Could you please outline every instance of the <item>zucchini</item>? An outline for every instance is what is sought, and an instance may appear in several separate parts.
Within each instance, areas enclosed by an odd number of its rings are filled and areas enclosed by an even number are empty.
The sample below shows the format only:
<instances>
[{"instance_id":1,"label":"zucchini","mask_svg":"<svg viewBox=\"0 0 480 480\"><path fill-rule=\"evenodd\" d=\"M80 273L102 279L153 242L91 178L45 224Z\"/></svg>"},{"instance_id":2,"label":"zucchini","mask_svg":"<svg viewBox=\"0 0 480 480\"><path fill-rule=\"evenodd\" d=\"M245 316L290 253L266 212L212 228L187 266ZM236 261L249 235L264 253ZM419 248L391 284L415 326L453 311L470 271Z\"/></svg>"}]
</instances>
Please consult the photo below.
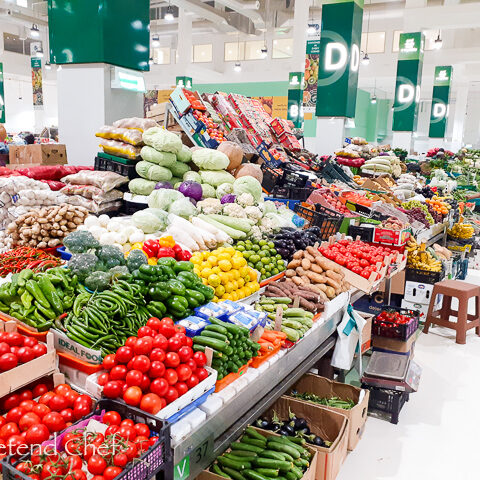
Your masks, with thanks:
<instances>
[{"instance_id":1,"label":"zucchini","mask_svg":"<svg viewBox=\"0 0 480 480\"><path fill-rule=\"evenodd\" d=\"M286 308L288 309L284 311L283 314L284 317L301 316L303 317L306 312L306 311L301 308Z\"/></svg>"},{"instance_id":2,"label":"zucchini","mask_svg":"<svg viewBox=\"0 0 480 480\"><path fill-rule=\"evenodd\" d=\"M253 445L264 448L266 447L266 440L261 440L247 436L243 436L241 440L241 442L248 444Z\"/></svg>"},{"instance_id":3,"label":"zucchini","mask_svg":"<svg viewBox=\"0 0 480 480\"><path fill-rule=\"evenodd\" d=\"M284 455L280 452L277 452L272 450L265 450L258 455L261 457L266 458L283 461L287 460Z\"/></svg>"},{"instance_id":4,"label":"zucchini","mask_svg":"<svg viewBox=\"0 0 480 480\"><path fill-rule=\"evenodd\" d=\"M250 426L249 426L245 429L245 433L251 437L256 439L261 440L265 443L267 442L267 439L260 433L252 427Z\"/></svg>"},{"instance_id":5,"label":"zucchini","mask_svg":"<svg viewBox=\"0 0 480 480\"><path fill-rule=\"evenodd\" d=\"M233 460L241 463L245 461L248 462L253 462L253 460L257 457L255 456L237 456L230 452L229 453L225 453L223 454L224 456ZM254 455L253 452L248 452L251 453Z\"/></svg>"},{"instance_id":6,"label":"zucchini","mask_svg":"<svg viewBox=\"0 0 480 480\"><path fill-rule=\"evenodd\" d=\"M212 472L225 478L231 479L231 477L229 475L222 471L218 465L219 464L213 464L211 468Z\"/></svg>"},{"instance_id":7,"label":"zucchini","mask_svg":"<svg viewBox=\"0 0 480 480\"><path fill-rule=\"evenodd\" d=\"M300 338L300 336L298 332L292 328L286 327L282 325L282 332L283 332L287 335L287 339L293 342L297 342Z\"/></svg>"},{"instance_id":8,"label":"zucchini","mask_svg":"<svg viewBox=\"0 0 480 480\"><path fill-rule=\"evenodd\" d=\"M207 325L204 330L217 332L224 335L227 335L228 331L227 328L224 327L220 325L209 324L211 325Z\"/></svg>"},{"instance_id":9,"label":"zucchini","mask_svg":"<svg viewBox=\"0 0 480 480\"><path fill-rule=\"evenodd\" d=\"M243 472L246 477L250 480L268 480L268 478L253 470L250 470L248 469Z\"/></svg>"},{"instance_id":10,"label":"zucchini","mask_svg":"<svg viewBox=\"0 0 480 480\"><path fill-rule=\"evenodd\" d=\"M300 330L302 327L302 323L299 323L301 322L290 320L292 319L285 318L282 322L282 326L288 327L293 329Z\"/></svg>"},{"instance_id":11,"label":"zucchini","mask_svg":"<svg viewBox=\"0 0 480 480\"><path fill-rule=\"evenodd\" d=\"M208 337L200 335L201 336L195 336L193 339L193 343L209 347L220 351L226 353L227 349L231 349L226 343L215 338Z\"/></svg>"},{"instance_id":12,"label":"zucchini","mask_svg":"<svg viewBox=\"0 0 480 480\"><path fill-rule=\"evenodd\" d=\"M279 442L269 442L268 447L270 449L286 453L295 459L299 459L301 455L299 451L291 446L286 444L283 444Z\"/></svg>"},{"instance_id":13,"label":"zucchini","mask_svg":"<svg viewBox=\"0 0 480 480\"><path fill-rule=\"evenodd\" d=\"M229 452L229 453L238 457L253 457L253 458L257 456L257 454L253 452L248 451L236 450L233 452Z\"/></svg>"},{"instance_id":14,"label":"zucchini","mask_svg":"<svg viewBox=\"0 0 480 480\"><path fill-rule=\"evenodd\" d=\"M279 469L283 471L288 471L293 467L293 463L285 461L282 461L274 459L268 459L259 457L254 460L253 464L257 466L257 467Z\"/></svg>"},{"instance_id":15,"label":"zucchini","mask_svg":"<svg viewBox=\"0 0 480 480\"><path fill-rule=\"evenodd\" d=\"M235 450L250 451L258 454L262 452L263 448L256 446L239 442L233 442L230 446L232 450Z\"/></svg>"}]
</instances>

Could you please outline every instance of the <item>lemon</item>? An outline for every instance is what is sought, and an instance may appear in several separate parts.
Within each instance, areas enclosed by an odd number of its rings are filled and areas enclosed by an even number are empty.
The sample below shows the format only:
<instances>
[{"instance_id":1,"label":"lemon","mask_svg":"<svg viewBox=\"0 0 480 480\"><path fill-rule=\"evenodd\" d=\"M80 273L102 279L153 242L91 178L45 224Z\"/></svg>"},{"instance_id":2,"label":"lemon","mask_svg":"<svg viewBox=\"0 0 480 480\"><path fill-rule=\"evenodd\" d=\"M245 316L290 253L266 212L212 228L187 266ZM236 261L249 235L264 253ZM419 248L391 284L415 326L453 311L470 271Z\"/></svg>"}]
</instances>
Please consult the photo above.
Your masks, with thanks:
<instances>
[{"instance_id":1,"label":"lemon","mask_svg":"<svg viewBox=\"0 0 480 480\"><path fill-rule=\"evenodd\" d=\"M244 279L240 277L241 278L237 279L237 284L238 282L239 288L240 288L244 287L245 283L245 280Z\"/></svg>"},{"instance_id":2,"label":"lemon","mask_svg":"<svg viewBox=\"0 0 480 480\"><path fill-rule=\"evenodd\" d=\"M239 289L239 285L237 281L235 279L232 283L235 291Z\"/></svg>"},{"instance_id":3,"label":"lemon","mask_svg":"<svg viewBox=\"0 0 480 480\"><path fill-rule=\"evenodd\" d=\"M200 254L195 253L190 259L191 262L196 265L201 263L203 260L202 255Z\"/></svg>"},{"instance_id":4,"label":"lemon","mask_svg":"<svg viewBox=\"0 0 480 480\"><path fill-rule=\"evenodd\" d=\"M221 282L221 280L219 276L217 274L211 273L208 277L208 282L210 286L214 287L214 288L219 286Z\"/></svg>"},{"instance_id":5,"label":"lemon","mask_svg":"<svg viewBox=\"0 0 480 480\"><path fill-rule=\"evenodd\" d=\"M231 294L227 293L222 296L222 300L232 300Z\"/></svg>"},{"instance_id":6,"label":"lemon","mask_svg":"<svg viewBox=\"0 0 480 480\"><path fill-rule=\"evenodd\" d=\"M200 269L203 270L205 268L211 268L211 266L208 262L204 261L203 260L201 264L199 264Z\"/></svg>"},{"instance_id":7,"label":"lemon","mask_svg":"<svg viewBox=\"0 0 480 480\"><path fill-rule=\"evenodd\" d=\"M231 282L227 282L225 285L225 290L227 293L231 293L234 289L233 283Z\"/></svg>"},{"instance_id":8,"label":"lemon","mask_svg":"<svg viewBox=\"0 0 480 480\"><path fill-rule=\"evenodd\" d=\"M220 299L216 296L214 296L212 300L214 302L218 302L219 300Z\"/></svg>"},{"instance_id":9,"label":"lemon","mask_svg":"<svg viewBox=\"0 0 480 480\"><path fill-rule=\"evenodd\" d=\"M216 256L214 255L210 255L207 259L207 261L212 267L216 265L218 260Z\"/></svg>"},{"instance_id":10,"label":"lemon","mask_svg":"<svg viewBox=\"0 0 480 480\"><path fill-rule=\"evenodd\" d=\"M234 269L233 269L228 273L232 273L234 281L235 280L239 280L237 279L241 278L239 271L240 270Z\"/></svg>"},{"instance_id":11,"label":"lemon","mask_svg":"<svg viewBox=\"0 0 480 480\"><path fill-rule=\"evenodd\" d=\"M216 296L220 298L225 294L225 290L224 286L220 285L215 288L215 292Z\"/></svg>"},{"instance_id":12,"label":"lemon","mask_svg":"<svg viewBox=\"0 0 480 480\"><path fill-rule=\"evenodd\" d=\"M237 292L232 292L231 295L232 301L237 301L239 297L238 296Z\"/></svg>"},{"instance_id":13,"label":"lemon","mask_svg":"<svg viewBox=\"0 0 480 480\"><path fill-rule=\"evenodd\" d=\"M207 267L209 268L203 268L201 271L201 277L206 278L208 278L212 273L212 272L211 268Z\"/></svg>"},{"instance_id":14,"label":"lemon","mask_svg":"<svg viewBox=\"0 0 480 480\"><path fill-rule=\"evenodd\" d=\"M244 278L248 275L249 271L249 268L246 266L244 266L239 269L240 276Z\"/></svg>"},{"instance_id":15,"label":"lemon","mask_svg":"<svg viewBox=\"0 0 480 480\"><path fill-rule=\"evenodd\" d=\"M232 257L232 262L233 268L239 269L240 268L247 265L247 262L245 258L243 257L234 257L233 259Z\"/></svg>"},{"instance_id":16,"label":"lemon","mask_svg":"<svg viewBox=\"0 0 480 480\"><path fill-rule=\"evenodd\" d=\"M212 268L212 272L216 274L217 274L221 273L221 269L217 266L215 266Z\"/></svg>"},{"instance_id":17,"label":"lemon","mask_svg":"<svg viewBox=\"0 0 480 480\"><path fill-rule=\"evenodd\" d=\"M225 252L218 254L218 261L225 260L229 261L231 259L231 255Z\"/></svg>"},{"instance_id":18,"label":"lemon","mask_svg":"<svg viewBox=\"0 0 480 480\"><path fill-rule=\"evenodd\" d=\"M234 255L236 252L235 248L231 246L225 248L225 252L229 254L230 255Z\"/></svg>"},{"instance_id":19,"label":"lemon","mask_svg":"<svg viewBox=\"0 0 480 480\"><path fill-rule=\"evenodd\" d=\"M222 269L220 270L227 272L230 270L231 270L232 266L229 260L221 260L218 262L218 266Z\"/></svg>"}]
</instances>

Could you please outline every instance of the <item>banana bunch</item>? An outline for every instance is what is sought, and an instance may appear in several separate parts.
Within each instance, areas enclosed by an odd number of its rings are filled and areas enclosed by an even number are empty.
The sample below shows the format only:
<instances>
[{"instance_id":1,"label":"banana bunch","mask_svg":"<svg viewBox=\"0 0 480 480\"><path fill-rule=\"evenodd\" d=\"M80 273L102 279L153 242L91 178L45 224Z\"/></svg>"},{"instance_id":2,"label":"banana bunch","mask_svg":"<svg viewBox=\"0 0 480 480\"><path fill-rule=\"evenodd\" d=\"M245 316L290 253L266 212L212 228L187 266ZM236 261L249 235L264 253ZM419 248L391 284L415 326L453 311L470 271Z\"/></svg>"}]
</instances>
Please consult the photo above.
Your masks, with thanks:
<instances>
[{"instance_id":1,"label":"banana bunch","mask_svg":"<svg viewBox=\"0 0 480 480\"><path fill-rule=\"evenodd\" d=\"M455 223L452 229L448 229L447 233L451 236L456 238L463 239L468 239L474 236L474 229L472 225L471 224L463 223Z\"/></svg>"},{"instance_id":2,"label":"banana bunch","mask_svg":"<svg viewBox=\"0 0 480 480\"><path fill-rule=\"evenodd\" d=\"M410 236L408 240L405 248L407 252L412 252L418 250L420 247L413 236Z\"/></svg>"},{"instance_id":3,"label":"banana bunch","mask_svg":"<svg viewBox=\"0 0 480 480\"><path fill-rule=\"evenodd\" d=\"M429 251L416 250L416 251L409 252L407 259L407 265L411 268L435 272L440 272L442 269L442 262L434 257Z\"/></svg>"}]
</instances>

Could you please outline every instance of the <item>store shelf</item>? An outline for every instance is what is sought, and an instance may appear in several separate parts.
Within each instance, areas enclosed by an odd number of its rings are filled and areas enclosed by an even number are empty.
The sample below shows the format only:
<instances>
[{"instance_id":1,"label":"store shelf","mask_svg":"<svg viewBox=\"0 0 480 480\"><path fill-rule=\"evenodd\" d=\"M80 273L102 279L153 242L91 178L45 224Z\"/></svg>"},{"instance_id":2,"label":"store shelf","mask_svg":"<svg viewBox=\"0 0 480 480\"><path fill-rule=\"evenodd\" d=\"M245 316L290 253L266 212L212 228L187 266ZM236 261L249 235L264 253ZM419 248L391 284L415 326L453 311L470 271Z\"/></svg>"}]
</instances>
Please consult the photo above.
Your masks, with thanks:
<instances>
[{"instance_id":1,"label":"store shelf","mask_svg":"<svg viewBox=\"0 0 480 480\"><path fill-rule=\"evenodd\" d=\"M232 384L229 388L233 388L232 397L195 429L187 434L174 448L174 464L176 469L183 472L188 458L189 475L183 479L193 479L215 459L238 435L239 431L253 421L331 349L336 342L332 336L343 315L344 302L328 319L319 320L303 339L287 351L282 351L258 369L249 369L243 378L238 380L239 385ZM226 394L225 390L211 396L221 401ZM271 384L274 378L277 383Z\"/></svg>"}]
</instances>

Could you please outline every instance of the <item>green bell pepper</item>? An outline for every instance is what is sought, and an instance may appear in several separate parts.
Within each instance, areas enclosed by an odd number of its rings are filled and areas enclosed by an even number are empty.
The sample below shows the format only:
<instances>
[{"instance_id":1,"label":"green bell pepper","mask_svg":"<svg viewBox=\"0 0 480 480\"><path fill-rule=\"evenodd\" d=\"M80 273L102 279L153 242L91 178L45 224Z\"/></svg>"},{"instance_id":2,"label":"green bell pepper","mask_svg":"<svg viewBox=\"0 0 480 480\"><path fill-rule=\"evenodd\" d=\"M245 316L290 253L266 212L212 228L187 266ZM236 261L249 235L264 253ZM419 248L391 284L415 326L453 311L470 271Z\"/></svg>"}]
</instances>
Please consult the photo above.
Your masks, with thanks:
<instances>
[{"instance_id":1,"label":"green bell pepper","mask_svg":"<svg viewBox=\"0 0 480 480\"><path fill-rule=\"evenodd\" d=\"M172 279L167 282L167 285L170 291L175 295L184 296L186 291L185 285L181 282L175 279Z\"/></svg>"},{"instance_id":2,"label":"green bell pepper","mask_svg":"<svg viewBox=\"0 0 480 480\"><path fill-rule=\"evenodd\" d=\"M194 267L193 263L189 261L178 261L173 267L175 273L178 273L183 271L192 272Z\"/></svg>"},{"instance_id":3,"label":"green bell pepper","mask_svg":"<svg viewBox=\"0 0 480 480\"><path fill-rule=\"evenodd\" d=\"M205 296L205 299L207 302L212 300L214 296L214 290L212 287L204 285L203 283L200 283L194 286L194 290L195 290L201 293Z\"/></svg>"},{"instance_id":4,"label":"green bell pepper","mask_svg":"<svg viewBox=\"0 0 480 480\"><path fill-rule=\"evenodd\" d=\"M195 287L199 282L199 277L195 274L193 272L187 271L182 271L178 273L176 278L185 285L185 287L190 289L195 288Z\"/></svg>"},{"instance_id":5,"label":"green bell pepper","mask_svg":"<svg viewBox=\"0 0 480 480\"><path fill-rule=\"evenodd\" d=\"M175 273L172 267L171 267L167 265L161 265L161 268L163 281L167 281L168 280L176 277Z\"/></svg>"},{"instance_id":6,"label":"green bell pepper","mask_svg":"<svg viewBox=\"0 0 480 480\"><path fill-rule=\"evenodd\" d=\"M158 318L162 318L165 314L167 310L165 305L163 302L159 301L152 301L154 302L149 302L147 308L150 314Z\"/></svg>"},{"instance_id":7,"label":"green bell pepper","mask_svg":"<svg viewBox=\"0 0 480 480\"><path fill-rule=\"evenodd\" d=\"M167 266L171 268L173 268L176 264L177 263L175 259L172 257L162 257L158 259L157 265L162 266Z\"/></svg>"},{"instance_id":8,"label":"green bell pepper","mask_svg":"<svg viewBox=\"0 0 480 480\"><path fill-rule=\"evenodd\" d=\"M205 304L205 296L200 292L195 290L189 289L187 289L186 292L185 298L186 298L190 308L195 308Z\"/></svg>"},{"instance_id":9,"label":"green bell pepper","mask_svg":"<svg viewBox=\"0 0 480 480\"><path fill-rule=\"evenodd\" d=\"M162 301L167 300L172 293L170 288L167 282L158 282L151 284L148 293L151 299L157 301Z\"/></svg>"},{"instance_id":10,"label":"green bell pepper","mask_svg":"<svg viewBox=\"0 0 480 480\"><path fill-rule=\"evenodd\" d=\"M185 297L176 295L169 297L166 303L167 303L168 308L174 315L179 317L183 316L188 307L188 303Z\"/></svg>"}]
</instances>

